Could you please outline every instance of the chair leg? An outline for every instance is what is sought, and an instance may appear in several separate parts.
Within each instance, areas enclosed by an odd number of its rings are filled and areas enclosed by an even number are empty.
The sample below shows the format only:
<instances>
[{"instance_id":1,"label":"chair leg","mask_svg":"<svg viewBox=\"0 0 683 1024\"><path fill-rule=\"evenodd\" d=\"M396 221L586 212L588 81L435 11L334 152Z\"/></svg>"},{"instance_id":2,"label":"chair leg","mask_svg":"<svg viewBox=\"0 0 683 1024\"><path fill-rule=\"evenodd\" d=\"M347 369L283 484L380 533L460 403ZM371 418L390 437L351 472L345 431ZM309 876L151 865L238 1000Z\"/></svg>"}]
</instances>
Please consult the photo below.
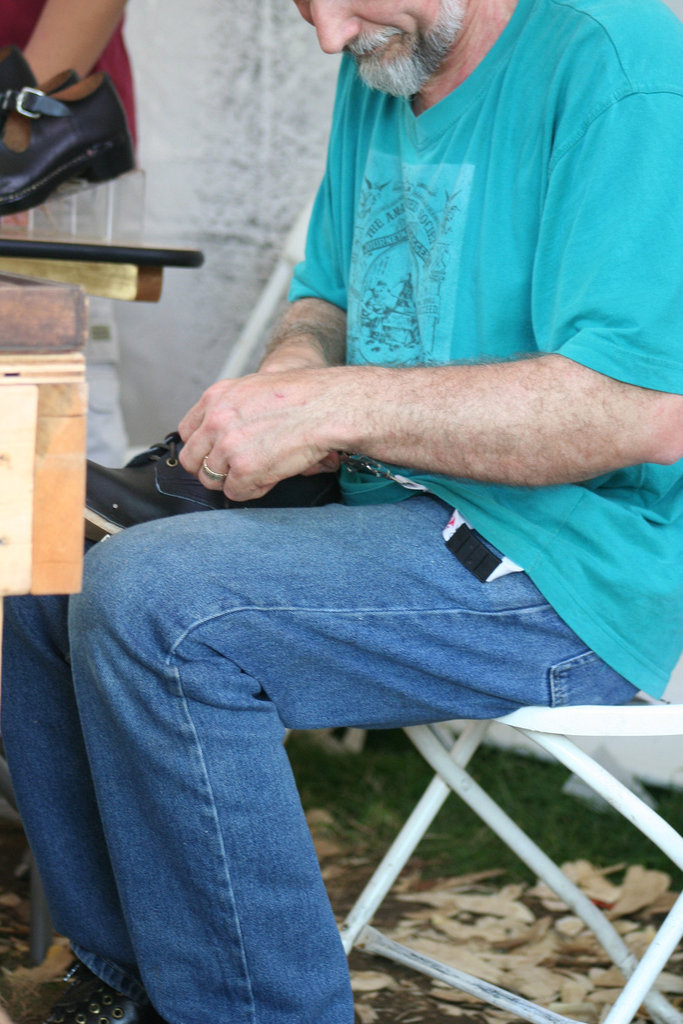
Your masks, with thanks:
<instances>
[{"instance_id":1,"label":"chair leg","mask_svg":"<svg viewBox=\"0 0 683 1024\"><path fill-rule=\"evenodd\" d=\"M552 734L525 731L526 735L587 783L666 854L674 864L683 869L683 837L635 793L618 780L568 738ZM628 982L602 1024L623 1024L630 1021L681 939L683 932L683 895L681 895L663 922L650 946L639 962L628 966L625 972ZM675 1010L677 1020L682 1019Z\"/></svg>"},{"instance_id":2,"label":"chair leg","mask_svg":"<svg viewBox=\"0 0 683 1024\"><path fill-rule=\"evenodd\" d=\"M362 930L371 919L405 865L451 791L449 787L439 777L435 776L353 906L340 930L343 946L348 956ZM451 757L461 765L466 765L477 749L488 727L489 722L472 722L467 725L447 756Z\"/></svg>"},{"instance_id":3,"label":"chair leg","mask_svg":"<svg viewBox=\"0 0 683 1024\"><path fill-rule=\"evenodd\" d=\"M544 1008L518 995L493 984L441 963L388 938L372 927L365 927L356 946L366 952L381 956L433 978L469 994L532 1024L579 1024L579 1022Z\"/></svg>"},{"instance_id":4,"label":"chair leg","mask_svg":"<svg viewBox=\"0 0 683 1024\"><path fill-rule=\"evenodd\" d=\"M678 944L683 933L683 894L678 899L660 927L655 937L638 964L610 1011L604 1019L603 1024L627 1024L633 1017L642 1003L649 1006L652 995L661 995L650 988L654 982ZM671 1007L671 1013L667 1012L667 1021L681 1021L681 1015ZM644 999L642 994L650 989L649 999ZM650 1010L654 1019L656 1013Z\"/></svg>"},{"instance_id":5,"label":"chair leg","mask_svg":"<svg viewBox=\"0 0 683 1024\"><path fill-rule=\"evenodd\" d=\"M500 838L582 919L626 978L630 978L638 967L638 962L613 926L601 912L569 879L545 853L536 845L465 771L451 760L427 726L406 727L406 733L425 759L453 791L457 793ZM651 972L655 951L644 969L640 969L631 993L639 992L638 1005L642 1002L658 1024L681 1024L683 1017L658 991L641 988L646 969ZM620 1009L616 1017L612 1008L610 1024L625 1024L630 1018ZM538 734L530 733L529 737L538 740ZM633 794L629 794L635 800L639 799Z\"/></svg>"}]
</instances>

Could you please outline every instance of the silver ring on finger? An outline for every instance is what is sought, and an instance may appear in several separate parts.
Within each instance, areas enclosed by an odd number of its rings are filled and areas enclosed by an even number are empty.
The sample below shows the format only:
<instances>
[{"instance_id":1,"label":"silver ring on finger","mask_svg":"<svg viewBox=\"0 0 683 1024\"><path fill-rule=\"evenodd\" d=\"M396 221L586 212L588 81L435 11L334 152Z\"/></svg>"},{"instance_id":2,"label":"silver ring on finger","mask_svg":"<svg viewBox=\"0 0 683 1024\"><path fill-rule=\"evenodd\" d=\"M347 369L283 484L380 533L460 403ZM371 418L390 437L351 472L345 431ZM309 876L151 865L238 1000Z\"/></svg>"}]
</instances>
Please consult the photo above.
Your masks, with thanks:
<instances>
[{"instance_id":1,"label":"silver ring on finger","mask_svg":"<svg viewBox=\"0 0 683 1024\"><path fill-rule=\"evenodd\" d=\"M204 457L202 464L202 468L209 479L214 482L223 482L227 477L227 473L220 473L215 471L210 468L207 461L207 457Z\"/></svg>"}]
</instances>

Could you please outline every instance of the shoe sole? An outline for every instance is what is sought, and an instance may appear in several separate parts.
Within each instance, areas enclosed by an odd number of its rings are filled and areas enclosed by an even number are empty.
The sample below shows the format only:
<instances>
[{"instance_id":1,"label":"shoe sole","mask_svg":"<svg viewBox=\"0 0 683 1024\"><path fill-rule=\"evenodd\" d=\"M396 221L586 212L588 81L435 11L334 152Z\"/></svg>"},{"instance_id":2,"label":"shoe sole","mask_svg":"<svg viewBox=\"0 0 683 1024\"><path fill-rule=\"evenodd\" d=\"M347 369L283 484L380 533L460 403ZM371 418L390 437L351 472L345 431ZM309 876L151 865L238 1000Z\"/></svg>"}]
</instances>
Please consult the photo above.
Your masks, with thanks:
<instances>
[{"instance_id":1,"label":"shoe sole","mask_svg":"<svg viewBox=\"0 0 683 1024\"><path fill-rule=\"evenodd\" d=\"M84 511L85 523L85 538L92 541L98 541L122 531L122 527L109 521L101 515L90 508L86 507Z\"/></svg>"},{"instance_id":2,"label":"shoe sole","mask_svg":"<svg viewBox=\"0 0 683 1024\"><path fill-rule=\"evenodd\" d=\"M107 140L89 147L87 154L80 154L66 163L48 171L44 177L0 198L0 216L20 212L42 204L50 197L59 185L73 178L82 177L89 181L96 183L111 180L134 169L135 164L129 140Z\"/></svg>"}]
</instances>

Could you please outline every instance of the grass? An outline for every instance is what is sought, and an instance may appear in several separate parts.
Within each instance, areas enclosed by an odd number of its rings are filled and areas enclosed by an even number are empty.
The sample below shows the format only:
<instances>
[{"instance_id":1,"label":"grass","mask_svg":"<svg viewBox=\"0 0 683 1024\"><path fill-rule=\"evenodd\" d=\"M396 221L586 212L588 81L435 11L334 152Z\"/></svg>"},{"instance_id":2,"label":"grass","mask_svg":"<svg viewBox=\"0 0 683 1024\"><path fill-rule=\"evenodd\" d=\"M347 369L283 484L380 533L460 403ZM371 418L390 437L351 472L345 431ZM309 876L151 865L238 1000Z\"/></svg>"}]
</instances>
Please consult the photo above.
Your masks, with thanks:
<instances>
[{"instance_id":1,"label":"grass","mask_svg":"<svg viewBox=\"0 0 683 1024\"><path fill-rule=\"evenodd\" d=\"M363 856L379 859L432 777L432 772L401 731L369 732L361 754L331 753L305 733L294 733L288 741L288 751L305 809L323 807L333 815L335 830L341 840L355 843ZM569 773L562 767L486 746L476 754L471 771L476 779L556 862L584 859L601 868L619 863L638 864L670 873L674 889L683 888L683 876L657 847L610 808L598 813L582 800L561 792ZM526 868L459 798L450 796L417 851L425 876L447 876L498 868L505 869L511 880L533 880ZM677 829L683 831L683 800L678 790L653 791L660 813Z\"/></svg>"}]
</instances>

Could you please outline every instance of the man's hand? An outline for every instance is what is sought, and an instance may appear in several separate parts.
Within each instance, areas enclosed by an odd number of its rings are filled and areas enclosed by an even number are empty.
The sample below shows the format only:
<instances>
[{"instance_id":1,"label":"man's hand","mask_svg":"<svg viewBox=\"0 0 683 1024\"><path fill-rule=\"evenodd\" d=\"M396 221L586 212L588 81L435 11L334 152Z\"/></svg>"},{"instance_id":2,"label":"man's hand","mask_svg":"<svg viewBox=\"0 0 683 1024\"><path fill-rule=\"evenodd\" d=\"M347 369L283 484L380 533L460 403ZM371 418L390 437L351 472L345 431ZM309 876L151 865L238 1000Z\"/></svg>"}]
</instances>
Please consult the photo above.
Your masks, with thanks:
<instances>
[{"instance_id":1,"label":"man's hand","mask_svg":"<svg viewBox=\"0 0 683 1024\"><path fill-rule=\"evenodd\" d=\"M340 463L334 440L339 428L339 410L345 407L337 371L329 369L344 361L346 317L341 309L319 299L302 299L287 308L277 327L257 374L234 380L223 380L211 386L182 420L178 429L185 444L180 457L183 467L194 474L210 489L221 489L233 500L243 501L261 497L279 481L294 475L336 471Z\"/></svg>"},{"instance_id":2,"label":"man's hand","mask_svg":"<svg viewBox=\"0 0 683 1024\"><path fill-rule=\"evenodd\" d=\"M339 410L344 408L341 393L342 381L334 381L339 370L299 370L261 372L234 380L222 380L211 386L178 425L184 444L179 458L185 469L194 474L210 489L222 489L230 499L240 501L255 499L266 493L279 481L295 475L337 470L339 460L335 450L335 436L340 435ZM226 475L221 482L206 474L206 465L214 473Z\"/></svg>"}]
</instances>

